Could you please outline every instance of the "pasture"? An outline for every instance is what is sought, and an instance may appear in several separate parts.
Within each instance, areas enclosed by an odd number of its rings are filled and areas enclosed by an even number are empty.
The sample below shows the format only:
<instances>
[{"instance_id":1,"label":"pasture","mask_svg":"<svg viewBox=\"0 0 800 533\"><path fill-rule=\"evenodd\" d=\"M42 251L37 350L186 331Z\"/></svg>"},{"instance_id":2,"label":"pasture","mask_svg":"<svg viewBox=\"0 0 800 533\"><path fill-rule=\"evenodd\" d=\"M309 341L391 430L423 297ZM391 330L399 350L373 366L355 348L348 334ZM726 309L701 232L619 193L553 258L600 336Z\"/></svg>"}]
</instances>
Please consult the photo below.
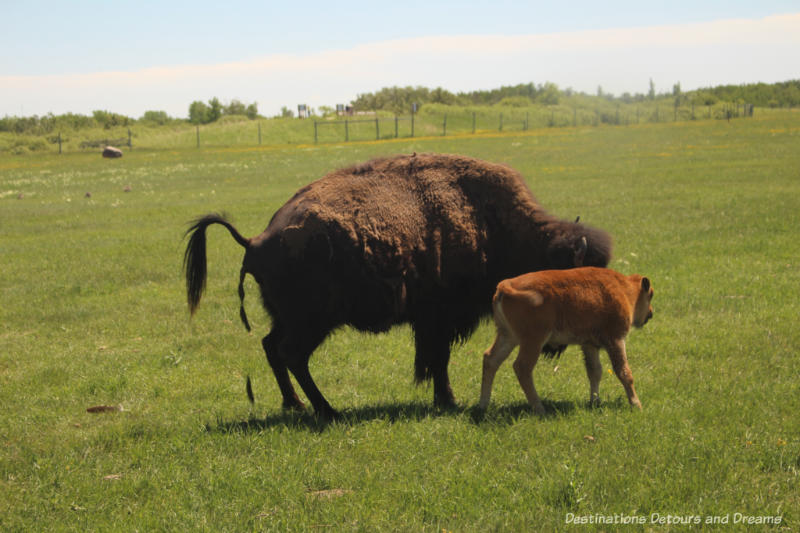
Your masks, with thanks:
<instances>
[{"instance_id":1,"label":"pasture","mask_svg":"<svg viewBox=\"0 0 800 533\"><path fill-rule=\"evenodd\" d=\"M94 154L0 156L0 529L6 531L188 531L435 531L674 530L719 528L705 520L758 529L800 528L800 330L797 325L800 314L800 114L783 111L741 120L552 129L503 134L309 146L134 151L113 162ZM588 407L588 383L579 349L571 346L557 361L540 360L534 375L548 415L533 416L508 363L498 371L488 412L477 412L483 354L495 334L488 320L465 344L455 347L449 370L459 409L443 412L431 407L432 389L413 385L413 340L407 327L374 337L344 329L333 334L311 359L311 371L326 397L346 421L322 426L310 416L285 413L259 341L269 328L253 279L247 278L245 303L254 332L249 336L238 320L237 280L243 251L220 226L209 230L208 287L196 316L189 320L181 266L187 222L201 213L224 211L247 237L262 232L274 212L300 187L333 169L377 156L414 151L459 153L511 165L524 175L536 197L551 213L606 229L616 239L612 269L649 276L655 288L654 319L628 337L628 354L643 412L632 412L604 353L600 408ZM252 377L256 403L251 408L244 391L246 375ZM122 411L88 413L87 407L121 405Z\"/></svg>"}]
</instances>

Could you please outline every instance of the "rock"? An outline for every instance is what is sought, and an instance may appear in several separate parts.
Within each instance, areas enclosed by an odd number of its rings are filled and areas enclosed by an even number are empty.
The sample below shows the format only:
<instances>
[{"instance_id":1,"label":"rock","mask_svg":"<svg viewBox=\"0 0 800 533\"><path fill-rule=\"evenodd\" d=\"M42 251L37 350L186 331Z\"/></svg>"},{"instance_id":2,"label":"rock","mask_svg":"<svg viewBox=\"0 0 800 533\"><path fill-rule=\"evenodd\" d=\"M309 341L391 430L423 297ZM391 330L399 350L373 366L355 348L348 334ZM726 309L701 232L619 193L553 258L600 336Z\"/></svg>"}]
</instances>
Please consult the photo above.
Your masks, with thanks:
<instances>
[{"instance_id":1,"label":"rock","mask_svg":"<svg viewBox=\"0 0 800 533\"><path fill-rule=\"evenodd\" d=\"M102 156L106 158L119 158L123 155L121 150L117 148L110 146L106 146L102 152Z\"/></svg>"}]
</instances>

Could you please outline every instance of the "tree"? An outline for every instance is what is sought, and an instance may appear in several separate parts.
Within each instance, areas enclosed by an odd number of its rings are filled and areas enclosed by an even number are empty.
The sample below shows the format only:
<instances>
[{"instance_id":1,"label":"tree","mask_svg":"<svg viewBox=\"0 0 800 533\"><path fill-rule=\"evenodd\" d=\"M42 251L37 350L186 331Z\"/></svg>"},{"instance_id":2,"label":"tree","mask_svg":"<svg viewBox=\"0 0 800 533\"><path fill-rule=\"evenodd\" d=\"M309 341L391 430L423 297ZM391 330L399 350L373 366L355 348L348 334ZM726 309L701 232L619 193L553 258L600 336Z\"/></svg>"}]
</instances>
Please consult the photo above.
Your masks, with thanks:
<instances>
[{"instance_id":1,"label":"tree","mask_svg":"<svg viewBox=\"0 0 800 533\"><path fill-rule=\"evenodd\" d=\"M213 122L217 120L222 116L223 108L222 104L216 96L209 101L208 122Z\"/></svg>"},{"instance_id":2,"label":"tree","mask_svg":"<svg viewBox=\"0 0 800 533\"><path fill-rule=\"evenodd\" d=\"M170 117L168 115L165 111L145 111L142 117L143 121L149 122L160 125L163 125L170 121Z\"/></svg>"},{"instance_id":3,"label":"tree","mask_svg":"<svg viewBox=\"0 0 800 533\"><path fill-rule=\"evenodd\" d=\"M258 116L258 112L257 103L254 102L246 107L245 111L245 115L250 119L253 120L257 118Z\"/></svg>"},{"instance_id":4,"label":"tree","mask_svg":"<svg viewBox=\"0 0 800 533\"><path fill-rule=\"evenodd\" d=\"M557 85L547 81L544 85L540 86L536 101L544 105L558 105L561 94Z\"/></svg>"},{"instance_id":5,"label":"tree","mask_svg":"<svg viewBox=\"0 0 800 533\"><path fill-rule=\"evenodd\" d=\"M93 117L97 123L107 129L117 126L127 126L130 120L129 118L119 114L103 110L95 110L93 113Z\"/></svg>"},{"instance_id":6,"label":"tree","mask_svg":"<svg viewBox=\"0 0 800 533\"><path fill-rule=\"evenodd\" d=\"M654 100L656 95L655 90L655 85L652 79L650 77L649 84L648 99L650 100Z\"/></svg>"},{"instance_id":7,"label":"tree","mask_svg":"<svg viewBox=\"0 0 800 533\"><path fill-rule=\"evenodd\" d=\"M242 102L237 99L233 99L224 109L224 115L246 115L246 106Z\"/></svg>"},{"instance_id":8,"label":"tree","mask_svg":"<svg viewBox=\"0 0 800 533\"><path fill-rule=\"evenodd\" d=\"M189 119L190 123L195 124L205 124L209 122L208 118L209 116L209 108L204 102L200 101L195 101L190 104L189 111Z\"/></svg>"}]
</instances>

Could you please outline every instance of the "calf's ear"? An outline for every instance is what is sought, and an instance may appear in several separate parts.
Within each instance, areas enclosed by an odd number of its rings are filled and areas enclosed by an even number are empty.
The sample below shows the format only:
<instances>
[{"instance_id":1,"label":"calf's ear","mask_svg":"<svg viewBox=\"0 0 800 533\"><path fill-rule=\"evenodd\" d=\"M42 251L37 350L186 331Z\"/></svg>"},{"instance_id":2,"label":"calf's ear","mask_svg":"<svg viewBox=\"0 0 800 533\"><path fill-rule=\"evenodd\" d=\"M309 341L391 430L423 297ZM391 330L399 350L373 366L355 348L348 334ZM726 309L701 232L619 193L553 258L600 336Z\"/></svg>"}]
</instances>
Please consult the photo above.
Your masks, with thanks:
<instances>
[{"instance_id":1,"label":"calf's ear","mask_svg":"<svg viewBox=\"0 0 800 533\"><path fill-rule=\"evenodd\" d=\"M643 292L648 292L650 289L651 284L649 278L645 277L643 277L641 281L641 288Z\"/></svg>"}]
</instances>

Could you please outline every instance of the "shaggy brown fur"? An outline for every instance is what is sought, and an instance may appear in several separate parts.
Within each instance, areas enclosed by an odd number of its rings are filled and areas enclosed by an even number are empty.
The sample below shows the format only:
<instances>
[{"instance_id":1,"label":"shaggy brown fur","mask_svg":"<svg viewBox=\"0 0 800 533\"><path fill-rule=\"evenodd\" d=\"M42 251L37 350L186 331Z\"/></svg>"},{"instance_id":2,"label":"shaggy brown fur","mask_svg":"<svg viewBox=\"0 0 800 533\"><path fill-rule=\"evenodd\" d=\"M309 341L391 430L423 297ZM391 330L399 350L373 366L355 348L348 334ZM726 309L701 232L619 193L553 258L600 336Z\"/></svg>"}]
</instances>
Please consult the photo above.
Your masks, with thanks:
<instances>
[{"instance_id":1,"label":"shaggy brown fur","mask_svg":"<svg viewBox=\"0 0 800 533\"><path fill-rule=\"evenodd\" d=\"M457 155L417 154L375 160L333 172L303 188L275 213L264 233L246 240L222 217L212 214L195 222L185 257L190 310L197 308L205 278L205 227L215 223L223 224L246 250L241 275L250 274L259 282L264 306L273 318L273 330L262 342L288 408L301 406L287 375L288 366L321 416L336 416L308 374L307 361L314 349L334 329L346 323L364 331L379 332L406 321L414 328L416 346L415 375L417 380L433 378L435 403L450 406L454 401L446 370L452 343L467 337L490 310L491 296L499 280L533 270L591 265L605 266L610 259L611 240L605 232L580 224L558 220L541 209L519 174L508 167Z\"/></svg>"},{"instance_id":2,"label":"shaggy brown fur","mask_svg":"<svg viewBox=\"0 0 800 533\"><path fill-rule=\"evenodd\" d=\"M537 414L544 414L544 409L533 384L532 372L543 346L549 343L560 345L579 344L583 350L586 368L590 383L590 403L599 402L599 383L602 372L599 360L599 348L605 349L610 357L615 373L625 388L630 404L642 409L633 385L633 377L627 362L625 340L631 326L642 327L654 315L651 303L654 291L648 278L637 275L626 276L609 269L588 267L559 271L539 271L500 282L493 300L494 319L497 329L497 336L492 346L484 355L480 408L488 407L493 379L499 367L516 346L520 345L519 354L513 366L521 386L531 406Z\"/></svg>"}]
</instances>

